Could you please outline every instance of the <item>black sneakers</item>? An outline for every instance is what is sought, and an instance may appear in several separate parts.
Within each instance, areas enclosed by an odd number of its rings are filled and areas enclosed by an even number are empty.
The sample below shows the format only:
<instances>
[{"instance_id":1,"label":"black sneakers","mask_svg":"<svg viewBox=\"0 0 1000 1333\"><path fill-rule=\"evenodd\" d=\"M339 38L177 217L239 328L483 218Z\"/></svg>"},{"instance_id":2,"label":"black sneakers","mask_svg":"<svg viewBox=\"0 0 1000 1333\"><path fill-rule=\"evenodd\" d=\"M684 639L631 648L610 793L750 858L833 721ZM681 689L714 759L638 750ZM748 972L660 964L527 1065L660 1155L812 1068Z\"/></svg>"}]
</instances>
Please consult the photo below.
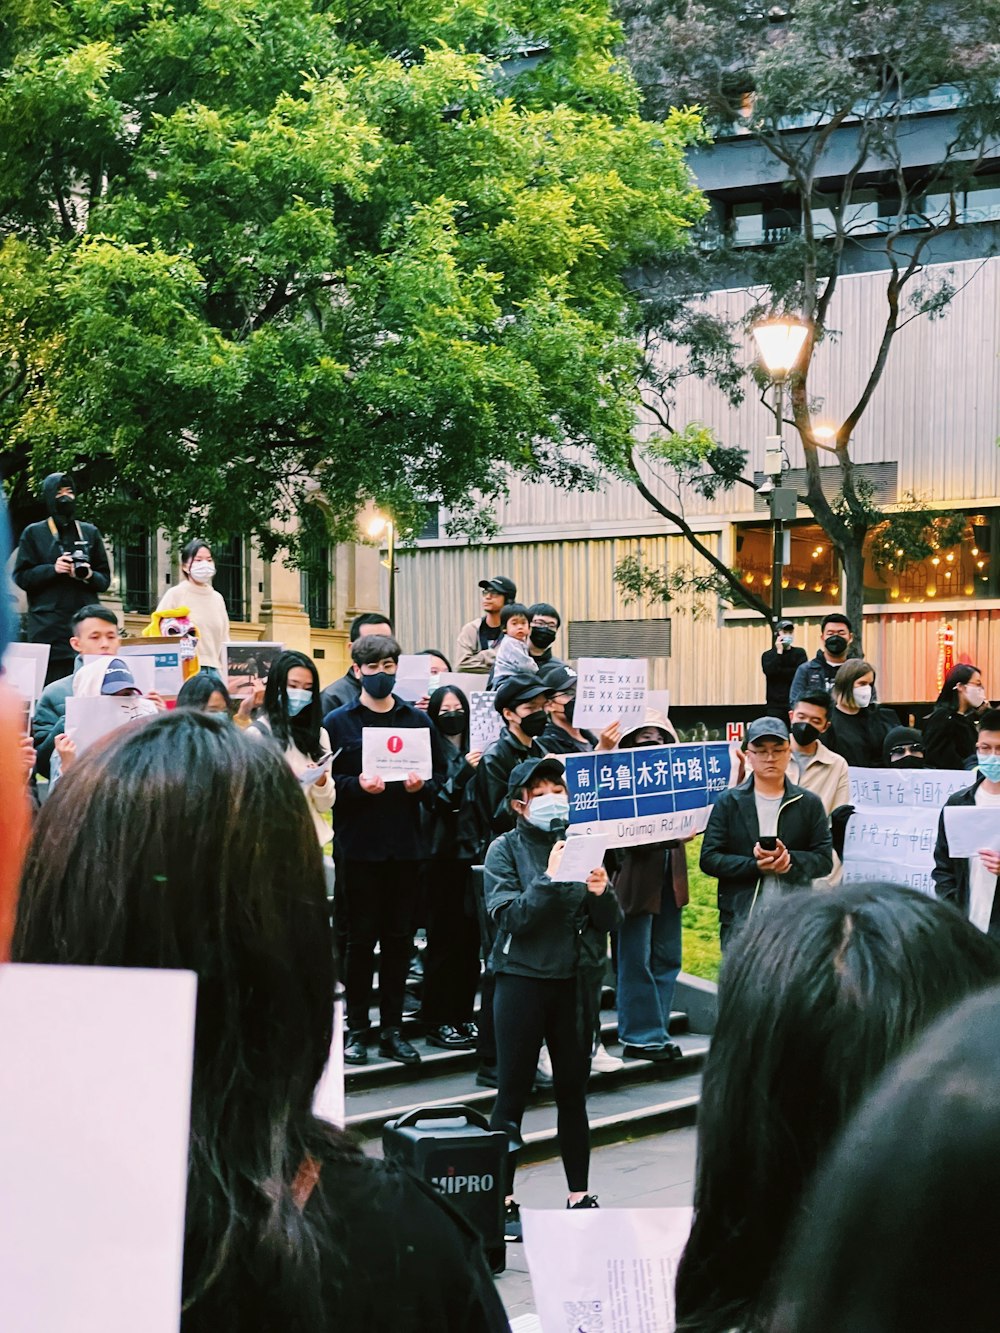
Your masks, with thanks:
<instances>
[{"instance_id":1,"label":"black sneakers","mask_svg":"<svg viewBox=\"0 0 1000 1333\"><path fill-rule=\"evenodd\" d=\"M519 1243L523 1241L523 1233L519 1207L516 1201L512 1200L505 1205L504 1228L504 1240L511 1243Z\"/></svg>"},{"instance_id":2,"label":"black sneakers","mask_svg":"<svg viewBox=\"0 0 1000 1333\"><path fill-rule=\"evenodd\" d=\"M405 1065L417 1065L422 1061L418 1052L408 1041L404 1039L399 1028L389 1027L381 1030L379 1039L378 1052L383 1058L396 1061Z\"/></svg>"},{"instance_id":3,"label":"black sneakers","mask_svg":"<svg viewBox=\"0 0 1000 1333\"><path fill-rule=\"evenodd\" d=\"M660 1047L647 1047L625 1044L622 1049L624 1057L630 1059L642 1059L651 1061L655 1063L669 1063L682 1058L683 1053L680 1047L674 1043L668 1042Z\"/></svg>"},{"instance_id":4,"label":"black sneakers","mask_svg":"<svg viewBox=\"0 0 1000 1333\"><path fill-rule=\"evenodd\" d=\"M576 1203L571 1203L567 1200L567 1209L571 1210L599 1208L599 1204L597 1196L587 1194Z\"/></svg>"}]
</instances>

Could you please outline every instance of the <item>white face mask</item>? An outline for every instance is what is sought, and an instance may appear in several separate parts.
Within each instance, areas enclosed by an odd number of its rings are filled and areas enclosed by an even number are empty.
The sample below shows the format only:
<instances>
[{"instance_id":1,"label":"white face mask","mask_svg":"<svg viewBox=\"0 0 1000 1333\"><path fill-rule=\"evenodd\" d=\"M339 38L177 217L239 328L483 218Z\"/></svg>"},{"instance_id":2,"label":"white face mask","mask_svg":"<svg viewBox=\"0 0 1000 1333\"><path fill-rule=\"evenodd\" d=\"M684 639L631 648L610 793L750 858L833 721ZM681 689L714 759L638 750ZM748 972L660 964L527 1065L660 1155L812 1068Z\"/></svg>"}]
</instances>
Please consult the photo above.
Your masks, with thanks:
<instances>
[{"instance_id":1,"label":"white face mask","mask_svg":"<svg viewBox=\"0 0 1000 1333\"><path fill-rule=\"evenodd\" d=\"M966 687L966 697L971 707L977 709L981 707L986 699L985 688L981 685L969 684Z\"/></svg>"},{"instance_id":2,"label":"white face mask","mask_svg":"<svg viewBox=\"0 0 1000 1333\"><path fill-rule=\"evenodd\" d=\"M204 584L211 582L215 575L216 569L214 562L210 560L194 560L191 565L189 572L192 580L197 583Z\"/></svg>"},{"instance_id":3,"label":"white face mask","mask_svg":"<svg viewBox=\"0 0 1000 1333\"><path fill-rule=\"evenodd\" d=\"M859 709L865 709L870 705L873 694L873 687L870 685L854 685L853 694L855 703Z\"/></svg>"}]
</instances>

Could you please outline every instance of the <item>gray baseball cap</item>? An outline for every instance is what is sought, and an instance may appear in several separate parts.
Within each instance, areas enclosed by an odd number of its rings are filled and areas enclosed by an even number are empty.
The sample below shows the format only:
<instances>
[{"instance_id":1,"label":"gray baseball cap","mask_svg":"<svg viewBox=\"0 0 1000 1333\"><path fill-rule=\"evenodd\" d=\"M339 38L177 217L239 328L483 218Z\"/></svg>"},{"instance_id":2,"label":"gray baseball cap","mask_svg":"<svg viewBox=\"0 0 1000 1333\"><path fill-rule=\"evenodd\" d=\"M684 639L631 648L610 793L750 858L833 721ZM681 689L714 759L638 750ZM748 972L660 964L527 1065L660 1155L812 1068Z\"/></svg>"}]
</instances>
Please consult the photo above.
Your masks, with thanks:
<instances>
[{"instance_id":1,"label":"gray baseball cap","mask_svg":"<svg viewBox=\"0 0 1000 1333\"><path fill-rule=\"evenodd\" d=\"M776 717L764 717L756 719L749 724L746 733L746 740L748 744L768 739L789 742L789 731L787 723Z\"/></svg>"}]
</instances>

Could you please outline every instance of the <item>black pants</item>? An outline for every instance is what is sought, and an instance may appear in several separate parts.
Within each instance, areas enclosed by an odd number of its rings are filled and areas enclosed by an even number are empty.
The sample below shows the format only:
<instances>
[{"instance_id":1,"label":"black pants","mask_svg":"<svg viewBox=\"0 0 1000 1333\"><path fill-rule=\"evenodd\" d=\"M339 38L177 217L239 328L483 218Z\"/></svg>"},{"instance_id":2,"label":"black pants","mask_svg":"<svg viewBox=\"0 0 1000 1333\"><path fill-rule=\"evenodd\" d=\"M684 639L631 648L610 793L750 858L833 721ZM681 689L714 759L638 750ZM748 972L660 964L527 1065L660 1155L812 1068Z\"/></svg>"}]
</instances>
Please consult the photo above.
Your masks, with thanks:
<instances>
[{"instance_id":1,"label":"black pants","mask_svg":"<svg viewBox=\"0 0 1000 1333\"><path fill-rule=\"evenodd\" d=\"M520 1144L520 1126L532 1088L541 1044L547 1042L552 1065L559 1148L570 1193L586 1191L588 1183L590 1140L585 1091L590 1069L590 1040L580 1040L576 979L544 980L502 973L497 974L494 1005L498 1061L498 1094L489 1126L506 1131L513 1145ZM512 1193L516 1151L509 1155L507 1194Z\"/></svg>"},{"instance_id":2,"label":"black pants","mask_svg":"<svg viewBox=\"0 0 1000 1333\"><path fill-rule=\"evenodd\" d=\"M489 961L496 934L496 926L485 907L483 865L473 867L473 891L478 916L482 954L485 965L481 980L481 994L478 1021L479 1034L477 1044L478 1058L482 1066L492 1068L497 1065L497 1051L494 1027L494 975L490 967Z\"/></svg>"},{"instance_id":3,"label":"black pants","mask_svg":"<svg viewBox=\"0 0 1000 1333\"><path fill-rule=\"evenodd\" d=\"M480 937L478 920L467 899L471 866L466 862L442 860L426 863L426 919L427 943L424 955L424 978L421 1009L424 1021L431 1027L471 1021L480 973Z\"/></svg>"},{"instance_id":4,"label":"black pants","mask_svg":"<svg viewBox=\"0 0 1000 1333\"><path fill-rule=\"evenodd\" d=\"M379 1003L382 1028L401 1026L406 979L412 948L420 863L409 861L364 862L347 860L344 867L344 892L341 898L346 936L345 982L347 1001L347 1024L349 1031L368 1029L374 967L374 949L379 943Z\"/></svg>"}]
</instances>

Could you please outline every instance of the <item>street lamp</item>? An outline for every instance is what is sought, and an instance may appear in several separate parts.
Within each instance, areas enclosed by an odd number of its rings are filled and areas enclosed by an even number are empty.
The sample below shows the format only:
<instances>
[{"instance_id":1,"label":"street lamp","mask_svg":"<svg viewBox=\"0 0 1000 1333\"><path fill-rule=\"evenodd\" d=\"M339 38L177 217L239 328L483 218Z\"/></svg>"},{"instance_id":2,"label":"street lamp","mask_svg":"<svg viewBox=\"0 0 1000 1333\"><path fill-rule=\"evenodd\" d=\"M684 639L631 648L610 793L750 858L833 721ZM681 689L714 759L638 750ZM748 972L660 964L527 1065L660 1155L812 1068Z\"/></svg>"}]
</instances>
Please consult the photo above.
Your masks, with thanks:
<instances>
[{"instance_id":1,"label":"street lamp","mask_svg":"<svg viewBox=\"0 0 1000 1333\"><path fill-rule=\"evenodd\" d=\"M395 627L395 526L391 519L376 512L367 523L367 534L375 540L385 534L387 543L387 558L386 565L388 569L388 615L391 626Z\"/></svg>"},{"instance_id":2,"label":"street lamp","mask_svg":"<svg viewBox=\"0 0 1000 1333\"><path fill-rule=\"evenodd\" d=\"M795 491L780 485L784 453L783 442L784 388L788 375L797 364L809 331L809 326L799 319L786 318L762 321L751 329L763 364L775 386L775 435L767 438L765 454L765 470L770 480L769 496L772 518L773 542L772 595L772 620L776 626L782 615L782 569L784 562L784 522L795 517L797 497Z\"/></svg>"}]
</instances>

